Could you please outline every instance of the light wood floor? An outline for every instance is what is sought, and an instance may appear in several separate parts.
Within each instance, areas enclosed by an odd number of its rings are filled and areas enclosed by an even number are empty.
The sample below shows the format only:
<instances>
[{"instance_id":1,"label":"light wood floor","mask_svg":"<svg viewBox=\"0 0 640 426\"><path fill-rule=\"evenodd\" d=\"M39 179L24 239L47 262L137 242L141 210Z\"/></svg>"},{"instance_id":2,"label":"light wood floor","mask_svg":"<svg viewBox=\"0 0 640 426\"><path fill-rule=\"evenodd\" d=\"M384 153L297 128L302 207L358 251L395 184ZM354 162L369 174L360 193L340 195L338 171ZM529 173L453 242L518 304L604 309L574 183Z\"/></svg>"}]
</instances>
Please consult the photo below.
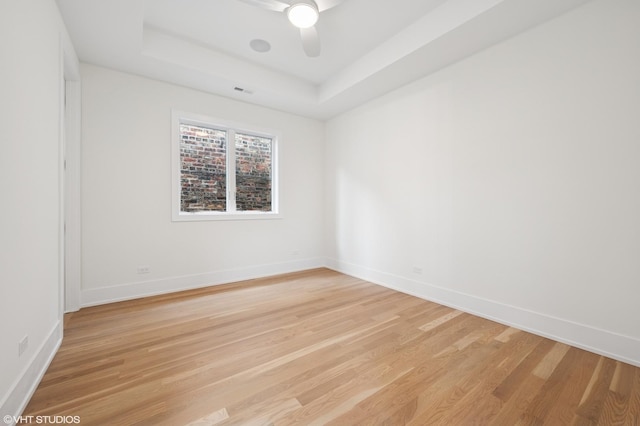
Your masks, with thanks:
<instances>
[{"instance_id":1,"label":"light wood floor","mask_svg":"<svg viewBox=\"0 0 640 426\"><path fill-rule=\"evenodd\" d=\"M327 270L313 271L83 309L66 318L65 336L60 349L23 415L80 415L82 425L259 425L320 424L343 425L462 425L571 424L640 425L640 369L578 349Z\"/></svg>"}]
</instances>

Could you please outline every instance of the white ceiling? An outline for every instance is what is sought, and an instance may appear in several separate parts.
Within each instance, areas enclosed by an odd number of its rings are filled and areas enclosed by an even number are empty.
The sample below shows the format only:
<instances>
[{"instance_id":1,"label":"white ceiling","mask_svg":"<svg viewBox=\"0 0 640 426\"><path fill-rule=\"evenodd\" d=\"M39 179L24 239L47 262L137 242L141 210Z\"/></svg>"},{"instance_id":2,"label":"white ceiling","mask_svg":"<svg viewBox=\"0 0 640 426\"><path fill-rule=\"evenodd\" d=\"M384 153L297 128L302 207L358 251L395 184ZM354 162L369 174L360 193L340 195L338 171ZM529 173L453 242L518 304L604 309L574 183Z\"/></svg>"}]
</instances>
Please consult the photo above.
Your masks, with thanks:
<instances>
[{"instance_id":1,"label":"white ceiling","mask_svg":"<svg viewBox=\"0 0 640 426\"><path fill-rule=\"evenodd\" d=\"M432 72L576 7L589 0L344 0L337 6L322 12L317 26L322 48L319 58L308 58L303 52L298 31L287 20L285 14L261 9L238 0L56 0L81 61L116 69L314 118L326 119ZM254 52L248 44L252 39L266 39L272 47L268 53ZM245 92L236 91L235 87L244 88Z\"/></svg>"}]
</instances>

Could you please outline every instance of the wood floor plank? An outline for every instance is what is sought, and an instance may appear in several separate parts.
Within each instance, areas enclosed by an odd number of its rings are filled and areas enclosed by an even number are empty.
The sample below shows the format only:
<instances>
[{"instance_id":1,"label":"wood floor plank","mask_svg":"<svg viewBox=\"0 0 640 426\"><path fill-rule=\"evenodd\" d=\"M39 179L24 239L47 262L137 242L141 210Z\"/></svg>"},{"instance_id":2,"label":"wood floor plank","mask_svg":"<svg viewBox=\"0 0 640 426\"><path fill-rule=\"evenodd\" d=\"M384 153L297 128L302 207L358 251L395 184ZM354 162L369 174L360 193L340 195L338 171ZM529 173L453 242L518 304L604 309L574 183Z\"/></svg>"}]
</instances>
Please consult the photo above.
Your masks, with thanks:
<instances>
[{"instance_id":1,"label":"wood floor plank","mask_svg":"<svg viewBox=\"0 0 640 426\"><path fill-rule=\"evenodd\" d=\"M635 372L633 368L627 364L616 362L616 366L610 386L603 403L602 411L599 416L598 421L599 424L624 424L630 406L629 401L633 386L634 374Z\"/></svg>"},{"instance_id":2,"label":"wood floor plank","mask_svg":"<svg viewBox=\"0 0 640 426\"><path fill-rule=\"evenodd\" d=\"M533 400L521 417L522 423L527 424L531 423L534 424L539 423L544 424L549 412L554 405L558 397L568 383L568 378L573 368L579 360L579 350L575 348L570 348L546 381L540 391Z\"/></svg>"},{"instance_id":3,"label":"wood floor plank","mask_svg":"<svg viewBox=\"0 0 640 426\"><path fill-rule=\"evenodd\" d=\"M563 424L571 424L578 419L576 413L584 392L591 378L591 374L596 367L599 357L598 355L584 351L578 351L576 355L575 363L583 368L571 368L565 384L555 400L554 404L549 410L546 417L548 421Z\"/></svg>"},{"instance_id":4,"label":"wood floor plank","mask_svg":"<svg viewBox=\"0 0 640 426\"><path fill-rule=\"evenodd\" d=\"M551 349L535 368L533 372L534 375L545 380L549 378L561 360L563 359L570 347L567 345L557 342L556 342Z\"/></svg>"},{"instance_id":5,"label":"wood floor plank","mask_svg":"<svg viewBox=\"0 0 640 426\"><path fill-rule=\"evenodd\" d=\"M307 271L87 308L64 317L65 336L60 348L23 414L80 416L82 425L217 425L419 425L442 424L470 425L555 424L617 424L638 426L640 419L640 369L456 310L325 269Z\"/></svg>"},{"instance_id":6,"label":"wood floor plank","mask_svg":"<svg viewBox=\"0 0 640 426\"><path fill-rule=\"evenodd\" d=\"M545 339L541 339L540 341L533 351L529 353L525 359L493 390L493 395L506 403L520 385L525 381L527 377L543 358L550 351L554 344L551 340Z\"/></svg>"},{"instance_id":7,"label":"wood floor plank","mask_svg":"<svg viewBox=\"0 0 640 426\"><path fill-rule=\"evenodd\" d=\"M468 415L481 416L481 407L475 405L473 401L483 400L482 407L493 409L499 399L490 394L495 387L507 377L537 345L541 338L525 333L521 333L512 337L508 342L495 344L476 349L473 353L471 360L475 361L467 372L457 367L452 374L452 380L447 385L448 390L439 394L437 398L431 398L432 402L422 407L422 414L409 424L459 424ZM482 350L493 349L480 357L485 362L478 362L477 355L482 354ZM491 370L486 369L487 364L492 366ZM465 374L460 374L460 369Z\"/></svg>"},{"instance_id":8,"label":"wood floor plank","mask_svg":"<svg viewBox=\"0 0 640 426\"><path fill-rule=\"evenodd\" d=\"M611 381L614 375L616 363L615 361L601 356L598 364L592 376L592 378L584 393L577 411L578 416L582 417L593 423L597 423L600 417L603 413L604 402L610 387Z\"/></svg>"},{"instance_id":9,"label":"wood floor plank","mask_svg":"<svg viewBox=\"0 0 640 426\"><path fill-rule=\"evenodd\" d=\"M624 425L627 426L636 425L640 424L640 368L634 368L635 371L633 385L632 384L631 394L629 398L629 405L626 409L626 416L624 421Z\"/></svg>"}]
</instances>

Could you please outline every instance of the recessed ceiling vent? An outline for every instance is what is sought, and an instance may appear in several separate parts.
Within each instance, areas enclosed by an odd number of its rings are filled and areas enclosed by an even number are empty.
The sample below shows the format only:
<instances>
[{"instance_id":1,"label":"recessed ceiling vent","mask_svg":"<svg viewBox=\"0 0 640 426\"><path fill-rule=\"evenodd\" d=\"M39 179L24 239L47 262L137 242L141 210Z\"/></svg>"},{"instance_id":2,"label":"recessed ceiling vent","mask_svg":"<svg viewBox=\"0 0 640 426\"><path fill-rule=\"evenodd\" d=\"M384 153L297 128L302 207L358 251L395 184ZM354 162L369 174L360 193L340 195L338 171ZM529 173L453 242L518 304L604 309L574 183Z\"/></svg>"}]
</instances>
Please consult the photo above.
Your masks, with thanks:
<instances>
[{"instance_id":1,"label":"recessed ceiling vent","mask_svg":"<svg viewBox=\"0 0 640 426\"><path fill-rule=\"evenodd\" d=\"M261 53L265 53L271 50L271 46L270 43L265 40L261 39L254 39L249 42L251 48L255 51Z\"/></svg>"}]
</instances>

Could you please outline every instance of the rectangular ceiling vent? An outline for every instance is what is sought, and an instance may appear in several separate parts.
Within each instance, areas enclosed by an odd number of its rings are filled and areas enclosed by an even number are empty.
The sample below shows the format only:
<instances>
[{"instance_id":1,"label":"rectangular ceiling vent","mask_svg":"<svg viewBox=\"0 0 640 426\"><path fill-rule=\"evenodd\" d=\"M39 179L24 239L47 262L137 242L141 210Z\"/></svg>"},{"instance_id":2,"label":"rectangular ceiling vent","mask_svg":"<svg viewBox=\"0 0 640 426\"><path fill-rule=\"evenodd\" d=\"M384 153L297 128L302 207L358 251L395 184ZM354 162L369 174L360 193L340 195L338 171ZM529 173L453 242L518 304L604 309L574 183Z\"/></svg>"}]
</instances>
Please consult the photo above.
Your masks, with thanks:
<instances>
[{"instance_id":1,"label":"rectangular ceiling vent","mask_svg":"<svg viewBox=\"0 0 640 426\"><path fill-rule=\"evenodd\" d=\"M249 94L253 94L253 91L240 87L236 86L235 88L234 86L234 90L238 92Z\"/></svg>"}]
</instances>

